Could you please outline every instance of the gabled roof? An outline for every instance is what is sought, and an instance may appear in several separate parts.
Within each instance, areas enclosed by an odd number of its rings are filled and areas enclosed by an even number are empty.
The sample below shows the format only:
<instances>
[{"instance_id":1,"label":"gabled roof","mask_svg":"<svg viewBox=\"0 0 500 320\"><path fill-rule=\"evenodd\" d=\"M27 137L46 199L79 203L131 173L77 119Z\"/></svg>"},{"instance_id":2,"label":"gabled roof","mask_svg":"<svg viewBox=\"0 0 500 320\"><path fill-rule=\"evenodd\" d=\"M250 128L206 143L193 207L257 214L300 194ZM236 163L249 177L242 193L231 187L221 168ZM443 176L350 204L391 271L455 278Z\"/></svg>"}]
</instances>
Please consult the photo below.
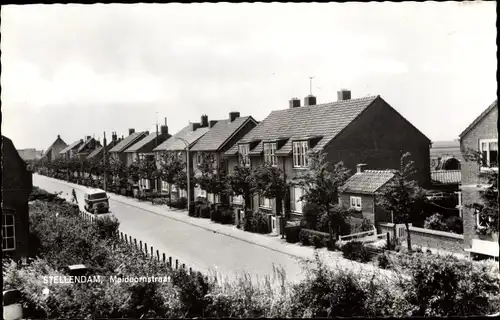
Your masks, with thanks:
<instances>
[{"instance_id":1,"label":"gabled roof","mask_svg":"<svg viewBox=\"0 0 500 320\"><path fill-rule=\"evenodd\" d=\"M228 119L218 121L192 148L193 151L216 151L223 147L228 140L236 133L247 123L250 121L257 123L250 115L245 117L239 117L232 121Z\"/></svg>"},{"instance_id":2,"label":"gabled roof","mask_svg":"<svg viewBox=\"0 0 500 320\"><path fill-rule=\"evenodd\" d=\"M158 146L152 151L173 151L184 150L186 146L184 142L180 139L186 140L191 148L192 144L193 145L211 129L208 127L197 128L196 130L192 130L193 127L191 123L182 129L170 138L165 141ZM177 140L176 138L181 138Z\"/></svg>"},{"instance_id":3,"label":"gabled roof","mask_svg":"<svg viewBox=\"0 0 500 320\"><path fill-rule=\"evenodd\" d=\"M79 147L82 142L82 140L78 140L76 141L75 141L62 150L61 149L60 154L64 154L69 151L75 149Z\"/></svg>"},{"instance_id":4,"label":"gabled roof","mask_svg":"<svg viewBox=\"0 0 500 320\"><path fill-rule=\"evenodd\" d=\"M363 172L355 174L348 179L344 185L340 188L340 192L345 193L373 194L388 182L394 177L394 170L366 170Z\"/></svg>"},{"instance_id":5,"label":"gabled roof","mask_svg":"<svg viewBox=\"0 0 500 320\"><path fill-rule=\"evenodd\" d=\"M141 151L141 148L145 147L148 143L153 142L156 138L157 134L158 135L158 139L163 136L160 133L156 134L156 132L154 132L149 135L143 138L134 144L126 150L123 152L136 152ZM170 135L167 136L170 137Z\"/></svg>"},{"instance_id":6,"label":"gabled roof","mask_svg":"<svg viewBox=\"0 0 500 320\"><path fill-rule=\"evenodd\" d=\"M495 108L497 107L497 100L496 100L485 110L468 126L459 136L461 138L471 130L487 115Z\"/></svg>"},{"instance_id":7,"label":"gabled roof","mask_svg":"<svg viewBox=\"0 0 500 320\"><path fill-rule=\"evenodd\" d=\"M435 170L431 171L431 179L432 183L437 184L457 184L461 183L461 170Z\"/></svg>"},{"instance_id":8,"label":"gabled roof","mask_svg":"<svg viewBox=\"0 0 500 320\"><path fill-rule=\"evenodd\" d=\"M108 152L122 152L128 148L130 146L138 141L138 140L143 138L146 134L146 132L135 132L130 135L122 140L115 146Z\"/></svg>"},{"instance_id":9,"label":"gabled roof","mask_svg":"<svg viewBox=\"0 0 500 320\"><path fill-rule=\"evenodd\" d=\"M94 157L98 156L103 152L104 148L102 145L91 152L87 157L87 159L90 159ZM117 141L111 141L108 145L107 143L106 148L108 151L112 148L118 143L121 141L119 140Z\"/></svg>"},{"instance_id":10,"label":"gabled roof","mask_svg":"<svg viewBox=\"0 0 500 320\"><path fill-rule=\"evenodd\" d=\"M88 139L78 148L77 153L79 153L83 151L92 141L93 140L95 141L97 146L99 146L101 145L99 141L95 140L95 138L91 137L93 138Z\"/></svg>"},{"instance_id":11,"label":"gabled roof","mask_svg":"<svg viewBox=\"0 0 500 320\"><path fill-rule=\"evenodd\" d=\"M240 141L240 143L246 143L258 140L269 140L287 137L291 140L297 140L306 137L322 136L312 151L320 150L343 130L380 96L369 97L339 101L330 103L279 110L273 111Z\"/></svg>"},{"instance_id":12,"label":"gabled roof","mask_svg":"<svg viewBox=\"0 0 500 320\"><path fill-rule=\"evenodd\" d=\"M42 156L42 158L46 156L52 149L57 142L60 141L67 146L67 144L58 136L54 142L46 149Z\"/></svg>"}]
</instances>

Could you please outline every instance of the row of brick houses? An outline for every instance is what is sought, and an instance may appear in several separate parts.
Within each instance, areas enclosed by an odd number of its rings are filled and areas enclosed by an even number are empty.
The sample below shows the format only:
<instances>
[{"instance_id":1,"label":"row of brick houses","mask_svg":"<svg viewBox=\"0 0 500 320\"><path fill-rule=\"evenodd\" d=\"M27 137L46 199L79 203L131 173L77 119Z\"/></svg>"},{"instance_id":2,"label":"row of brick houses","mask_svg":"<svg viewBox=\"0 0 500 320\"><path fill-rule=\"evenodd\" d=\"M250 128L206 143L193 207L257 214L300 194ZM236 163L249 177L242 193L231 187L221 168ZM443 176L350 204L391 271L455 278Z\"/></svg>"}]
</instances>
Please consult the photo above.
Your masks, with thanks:
<instances>
[{"instance_id":1,"label":"row of brick houses","mask_svg":"<svg viewBox=\"0 0 500 320\"><path fill-rule=\"evenodd\" d=\"M392 221L392 217L376 207L375 193L394 176L391 170L399 169L401 155L409 151L417 169L416 179L421 187L451 192L461 191L459 204L477 200L477 190L470 186L479 183L484 168L477 168L455 152L457 141L443 147L449 154L442 156L431 156L431 152L440 148L439 144L433 146L430 140L401 115L380 96L351 99L351 91L340 90L335 102L318 104L312 95L305 97L303 106L298 98L292 98L288 103L288 107L273 111L260 123L250 116L241 116L239 112L231 112L226 120L209 120L207 115L202 115L199 122L191 122L177 133L170 136L166 120L159 133L140 132L130 129L127 137L120 139L113 133L111 143L107 146L110 157L118 159L128 166L137 159L155 157L157 161L164 153L175 153L185 162L186 145L190 152L190 168L196 176L205 153L214 159L214 171L223 167L230 173L238 162L253 168L265 162L281 168L289 181L299 178L308 166L308 152L326 152L327 160L333 163L342 161L353 174L342 190L339 201L359 211L358 219L367 218L375 223ZM496 130L497 106L496 101L460 135L460 146L482 151L490 166L498 168L498 161L494 160L498 155L498 135ZM241 197L221 199L193 185L190 193L173 185L171 190L179 197L205 197L213 203L230 201L236 208L243 203ZM303 192L300 188L292 187L284 205L293 218L301 217L303 205L299 200ZM465 208L459 207L464 219L465 247L470 247L477 221L476 216ZM251 208L276 213L275 200L255 196L251 203ZM169 190L168 183L160 181L139 181L140 188L155 189L160 192ZM86 142L80 139L61 150L60 154L69 157L78 152ZM88 157L102 156L103 147L96 143ZM58 140L63 141L59 138L45 153L51 154ZM438 159L432 163L431 157Z\"/></svg>"}]
</instances>

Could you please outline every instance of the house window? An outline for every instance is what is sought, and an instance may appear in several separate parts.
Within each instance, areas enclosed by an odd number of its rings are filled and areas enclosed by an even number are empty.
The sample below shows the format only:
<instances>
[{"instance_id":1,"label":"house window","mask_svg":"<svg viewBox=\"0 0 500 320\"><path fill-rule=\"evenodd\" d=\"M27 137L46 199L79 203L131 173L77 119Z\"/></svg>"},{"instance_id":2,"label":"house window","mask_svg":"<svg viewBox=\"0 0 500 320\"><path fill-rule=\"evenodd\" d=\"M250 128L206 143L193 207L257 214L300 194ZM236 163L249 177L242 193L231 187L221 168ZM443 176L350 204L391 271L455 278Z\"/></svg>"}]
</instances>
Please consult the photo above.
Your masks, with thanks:
<instances>
[{"instance_id":1,"label":"house window","mask_svg":"<svg viewBox=\"0 0 500 320\"><path fill-rule=\"evenodd\" d=\"M201 189L198 185L195 189L195 195L196 197L200 197L207 198L207 194L205 190Z\"/></svg>"},{"instance_id":2,"label":"house window","mask_svg":"<svg viewBox=\"0 0 500 320\"><path fill-rule=\"evenodd\" d=\"M139 182L140 187L143 189L150 189L150 180L146 179L140 179Z\"/></svg>"},{"instance_id":3,"label":"house window","mask_svg":"<svg viewBox=\"0 0 500 320\"><path fill-rule=\"evenodd\" d=\"M240 164L242 164L244 166L250 166L249 149L249 145L247 144L242 144L238 146L239 152L239 158Z\"/></svg>"},{"instance_id":4,"label":"house window","mask_svg":"<svg viewBox=\"0 0 500 320\"><path fill-rule=\"evenodd\" d=\"M259 199L259 206L263 208L272 208L272 199L270 199L260 196Z\"/></svg>"},{"instance_id":5,"label":"house window","mask_svg":"<svg viewBox=\"0 0 500 320\"><path fill-rule=\"evenodd\" d=\"M498 140L496 139L482 139L479 143L481 155L482 155L483 163L483 167L494 168L498 168L497 158L498 156Z\"/></svg>"},{"instance_id":6,"label":"house window","mask_svg":"<svg viewBox=\"0 0 500 320\"><path fill-rule=\"evenodd\" d=\"M15 219L14 214L3 214L2 236L3 244L3 250L6 251L10 251L15 250Z\"/></svg>"},{"instance_id":7,"label":"house window","mask_svg":"<svg viewBox=\"0 0 500 320\"><path fill-rule=\"evenodd\" d=\"M169 190L168 183L164 181L161 181L161 190L163 191L167 191Z\"/></svg>"},{"instance_id":8,"label":"house window","mask_svg":"<svg viewBox=\"0 0 500 320\"><path fill-rule=\"evenodd\" d=\"M304 204L304 201L300 201L300 198L303 196L304 192L302 188L294 187L293 190L293 195L292 200L293 198L292 208L294 212L302 213Z\"/></svg>"},{"instance_id":9,"label":"house window","mask_svg":"<svg viewBox=\"0 0 500 320\"><path fill-rule=\"evenodd\" d=\"M239 196L233 196L232 198L232 202L235 203L239 204L243 203L243 199L242 195L237 195Z\"/></svg>"},{"instance_id":10,"label":"house window","mask_svg":"<svg viewBox=\"0 0 500 320\"><path fill-rule=\"evenodd\" d=\"M361 211L362 207L362 204L361 197L350 196L350 208L357 210L357 211Z\"/></svg>"},{"instance_id":11,"label":"house window","mask_svg":"<svg viewBox=\"0 0 500 320\"><path fill-rule=\"evenodd\" d=\"M293 166L297 168L306 167L309 165L307 153L309 149L309 146L308 141L297 141L293 142Z\"/></svg>"},{"instance_id":12,"label":"house window","mask_svg":"<svg viewBox=\"0 0 500 320\"><path fill-rule=\"evenodd\" d=\"M264 161L269 164L273 166L276 166L277 164L277 156L275 155L276 149L276 143L264 143L263 145L264 157Z\"/></svg>"},{"instance_id":13,"label":"house window","mask_svg":"<svg viewBox=\"0 0 500 320\"><path fill-rule=\"evenodd\" d=\"M196 162L198 166L201 166L203 163L203 157L202 153L198 152L196 155Z\"/></svg>"}]
</instances>

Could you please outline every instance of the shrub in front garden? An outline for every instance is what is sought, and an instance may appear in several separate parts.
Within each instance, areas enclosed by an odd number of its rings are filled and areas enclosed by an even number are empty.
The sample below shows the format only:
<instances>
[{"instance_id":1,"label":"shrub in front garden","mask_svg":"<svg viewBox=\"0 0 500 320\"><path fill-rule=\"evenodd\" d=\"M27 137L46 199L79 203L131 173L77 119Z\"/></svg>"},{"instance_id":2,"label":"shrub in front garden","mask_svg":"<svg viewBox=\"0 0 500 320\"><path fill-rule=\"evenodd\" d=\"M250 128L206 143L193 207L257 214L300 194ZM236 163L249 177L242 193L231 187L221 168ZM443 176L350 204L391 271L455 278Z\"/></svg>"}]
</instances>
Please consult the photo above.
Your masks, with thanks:
<instances>
[{"instance_id":1,"label":"shrub in front garden","mask_svg":"<svg viewBox=\"0 0 500 320\"><path fill-rule=\"evenodd\" d=\"M387 269L390 268L390 260L387 253L384 252L380 254L377 257L378 262L378 266L383 269Z\"/></svg>"},{"instance_id":2,"label":"shrub in front garden","mask_svg":"<svg viewBox=\"0 0 500 320\"><path fill-rule=\"evenodd\" d=\"M463 220L461 217L455 216L451 216L445 219L445 223L450 232L456 233L459 234L463 234Z\"/></svg>"},{"instance_id":3,"label":"shrub in front garden","mask_svg":"<svg viewBox=\"0 0 500 320\"><path fill-rule=\"evenodd\" d=\"M219 209L221 213L221 218L220 223L223 224L233 224L234 222L234 211L229 208L221 208L223 209Z\"/></svg>"},{"instance_id":4,"label":"shrub in front garden","mask_svg":"<svg viewBox=\"0 0 500 320\"><path fill-rule=\"evenodd\" d=\"M438 213L436 213L431 216L425 219L424 228L433 230L442 231L449 231L449 229L446 223L445 223L443 215Z\"/></svg>"},{"instance_id":5,"label":"shrub in front garden","mask_svg":"<svg viewBox=\"0 0 500 320\"><path fill-rule=\"evenodd\" d=\"M182 197L177 200L176 208L177 207L179 209L186 209L187 207L187 199L186 197Z\"/></svg>"},{"instance_id":6,"label":"shrub in front garden","mask_svg":"<svg viewBox=\"0 0 500 320\"><path fill-rule=\"evenodd\" d=\"M268 217L266 213L259 211L255 212L247 211L244 218L244 230L247 231L257 233L265 234L270 232L269 224L268 221Z\"/></svg>"},{"instance_id":7,"label":"shrub in front garden","mask_svg":"<svg viewBox=\"0 0 500 320\"><path fill-rule=\"evenodd\" d=\"M299 232L299 238L300 242L305 246L310 245L316 246L314 247L319 248L326 246L328 244L330 237L328 233L320 232L319 231L302 228Z\"/></svg>"},{"instance_id":8,"label":"shrub in front garden","mask_svg":"<svg viewBox=\"0 0 500 320\"><path fill-rule=\"evenodd\" d=\"M311 202L306 202L306 203L303 208L302 213L303 211L302 220L303 224L305 228L313 230L317 230L317 226L319 217L320 216L321 208L318 204Z\"/></svg>"},{"instance_id":9,"label":"shrub in front garden","mask_svg":"<svg viewBox=\"0 0 500 320\"><path fill-rule=\"evenodd\" d=\"M361 262L367 262L371 260L372 255L362 242L354 241L349 241L351 242L347 242L342 248L342 251L344 258Z\"/></svg>"}]
</instances>

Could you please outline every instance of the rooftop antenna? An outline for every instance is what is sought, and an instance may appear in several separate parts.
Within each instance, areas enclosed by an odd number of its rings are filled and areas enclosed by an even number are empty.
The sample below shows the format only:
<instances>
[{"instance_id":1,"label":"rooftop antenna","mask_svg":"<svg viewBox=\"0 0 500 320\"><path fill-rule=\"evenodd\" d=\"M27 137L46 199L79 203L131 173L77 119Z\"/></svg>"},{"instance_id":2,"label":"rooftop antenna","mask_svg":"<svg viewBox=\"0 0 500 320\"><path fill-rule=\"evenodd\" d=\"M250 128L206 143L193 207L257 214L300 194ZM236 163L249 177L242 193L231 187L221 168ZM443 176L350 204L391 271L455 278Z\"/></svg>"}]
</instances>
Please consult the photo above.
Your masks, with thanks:
<instances>
[{"instance_id":1,"label":"rooftop antenna","mask_svg":"<svg viewBox=\"0 0 500 320\"><path fill-rule=\"evenodd\" d=\"M310 81L310 94L312 97L312 79L316 78L314 77L309 77Z\"/></svg>"}]
</instances>

